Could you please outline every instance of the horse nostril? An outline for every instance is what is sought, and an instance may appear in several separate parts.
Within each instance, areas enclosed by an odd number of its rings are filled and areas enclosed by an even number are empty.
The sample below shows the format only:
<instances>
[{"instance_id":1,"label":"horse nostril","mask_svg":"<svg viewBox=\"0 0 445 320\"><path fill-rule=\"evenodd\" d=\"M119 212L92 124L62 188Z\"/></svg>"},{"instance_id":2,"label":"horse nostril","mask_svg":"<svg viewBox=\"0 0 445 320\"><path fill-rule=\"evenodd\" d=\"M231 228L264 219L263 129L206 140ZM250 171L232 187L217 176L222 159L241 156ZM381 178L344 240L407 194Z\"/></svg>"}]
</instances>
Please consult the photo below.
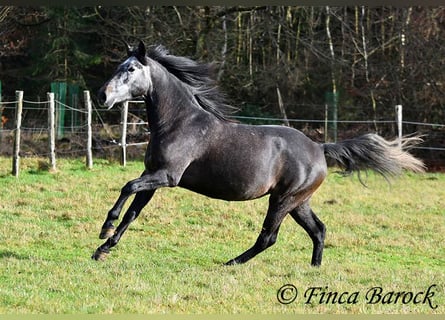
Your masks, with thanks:
<instances>
[{"instance_id":1,"label":"horse nostril","mask_svg":"<svg viewBox=\"0 0 445 320\"><path fill-rule=\"evenodd\" d=\"M100 104L104 104L106 100L106 94L104 90L102 89L100 89L98 93L98 99L100 103Z\"/></svg>"}]
</instances>

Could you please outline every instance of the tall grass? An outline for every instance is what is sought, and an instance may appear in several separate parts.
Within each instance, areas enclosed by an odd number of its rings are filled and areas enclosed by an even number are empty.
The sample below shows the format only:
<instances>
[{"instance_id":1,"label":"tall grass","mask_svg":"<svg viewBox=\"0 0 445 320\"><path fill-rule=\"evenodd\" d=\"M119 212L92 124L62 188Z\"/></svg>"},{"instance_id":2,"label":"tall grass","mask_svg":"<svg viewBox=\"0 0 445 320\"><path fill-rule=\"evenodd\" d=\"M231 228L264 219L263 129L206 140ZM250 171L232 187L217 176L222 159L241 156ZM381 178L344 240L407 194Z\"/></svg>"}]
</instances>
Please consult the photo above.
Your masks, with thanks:
<instances>
[{"instance_id":1,"label":"tall grass","mask_svg":"<svg viewBox=\"0 0 445 320\"><path fill-rule=\"evenodd\" d=\"M366 188L361 185L356 177L343 178L332 172L313 198L312 207L327 227L326 245L322 267L310 267L312 244L305 232L289 217L283 222L277 244L244 265L227 267L221 264L250 247L259 233L267 205L267 198L246 202L228 202L209 199L179 188L159 190L138 219L132 225L105 262L97 262L90 259L91 254L103 241L98 239L99 230L107 212L113 204L125 182L138 176L143 168L140 162L130 162L126 168L104 161L95 163L94 169L86 170L81 160L58 160L58 173L47 173L40 159L22 159L22 172L18 180L10 175L10 160L2 158L0 165L0 313L445 313L445 176L441 174L403 175L389 184L381 178L369 173ZM371 287L381 287L384 292L424 292L433 285L435 310L428 303L384 303L368 304L365 295ZM358 293L357 303L322 302L322 292ZM290 304L279 304L276 291L286 284L293 284L298 290L298 297ZM314 287L320 287L318 296L308 302L303 293Z\"/></svg>"}]
</instances>

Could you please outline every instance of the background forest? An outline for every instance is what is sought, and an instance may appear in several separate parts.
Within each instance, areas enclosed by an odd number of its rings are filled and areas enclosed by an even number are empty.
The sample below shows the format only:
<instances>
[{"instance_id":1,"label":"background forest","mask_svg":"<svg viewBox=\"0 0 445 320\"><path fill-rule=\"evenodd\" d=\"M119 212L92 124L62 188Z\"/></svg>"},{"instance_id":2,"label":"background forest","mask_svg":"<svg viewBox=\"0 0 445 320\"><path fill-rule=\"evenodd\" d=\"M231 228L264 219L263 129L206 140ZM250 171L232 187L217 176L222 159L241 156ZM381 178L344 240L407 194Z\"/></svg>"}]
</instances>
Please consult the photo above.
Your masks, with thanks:
<instances>
[{"instance_id":1,"label":"background forest","mask_svg":"<svg viewBox=\"0 0 445 320\"><path fill-rule=\"evenodd\" d=\"M27 96L45 96L52 81L65 81L95 92L126 54L122 42L136 43L140 38L147 44L161 44L167 47L173 55L183 55L205 62L215 61L218 65L216 77L233 104L240 108L239 115L273 116L306 119L319 119L324 117L326 100L337 99L340 119L393 119L395 104L403 104L405 120L435 123L444 121L444 91L445 75L443 68L445 57L445 8L415 7L296 7L274 6L252 7L158 7L154 6L142 7L23 7L5 6L0 8L0 79L3 85L3 96L13 96L15 90L24 89Z\"/></svg>"}]
</instances>

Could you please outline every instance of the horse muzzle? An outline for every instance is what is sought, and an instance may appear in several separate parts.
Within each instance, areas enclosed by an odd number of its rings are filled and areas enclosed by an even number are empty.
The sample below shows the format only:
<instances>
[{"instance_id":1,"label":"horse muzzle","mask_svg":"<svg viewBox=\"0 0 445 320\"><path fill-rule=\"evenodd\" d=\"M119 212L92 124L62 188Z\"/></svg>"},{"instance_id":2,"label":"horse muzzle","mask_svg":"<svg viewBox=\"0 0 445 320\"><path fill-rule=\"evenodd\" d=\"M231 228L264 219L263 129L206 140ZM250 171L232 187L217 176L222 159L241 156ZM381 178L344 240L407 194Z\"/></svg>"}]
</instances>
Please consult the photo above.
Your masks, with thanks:
<instances>
[{"instance_id":1,"label":"horse muzzle","mask_svg":"<svg viewBox=\"0 0 445 320\"><path fill-rule=\"evenodd\" d=\"M108 109L110 109L114 106L115 102L115 99L109 100L109 96L107 96L107 85L106 85L102 87L101 87L98 92L97 95L99 103L104 106Z\"/></svg>"}]
</instances>

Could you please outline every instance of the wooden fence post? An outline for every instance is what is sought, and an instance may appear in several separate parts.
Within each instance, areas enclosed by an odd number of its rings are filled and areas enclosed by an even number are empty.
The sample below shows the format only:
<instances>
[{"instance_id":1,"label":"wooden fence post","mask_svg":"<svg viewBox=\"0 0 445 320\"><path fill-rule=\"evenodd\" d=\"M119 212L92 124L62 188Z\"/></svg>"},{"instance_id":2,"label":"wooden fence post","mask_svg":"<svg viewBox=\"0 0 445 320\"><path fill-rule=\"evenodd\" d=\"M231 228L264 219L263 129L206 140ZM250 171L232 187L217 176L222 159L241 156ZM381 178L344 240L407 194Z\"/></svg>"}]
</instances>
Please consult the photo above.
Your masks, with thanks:
<instances>
[{"instance_id":1,"label":"wooden fence post","mask_svg":"<svg viewBox=\"0 0 445 320\"><path fill-rule=\"evenodd\" d=\"M87 144L86 165L88 169L94 168L93 167L92 144L92 105L90 97L90 93L87 89L84 92L84 100L87 111Z\"/></svg>"},{"instance_id":2,"label":"wooden fence post","mask_svg":"<svg viewBox=\"0 0 445 320\"><path fill-rule=\"evenodd\" d=\"M128 101L127 101L122 104L121 118L122 118L121 124L122 123L121 147L121 164L122 166L126 166L126 150L127 142L126 144L127 129L128 109Z\"/></svg>"},{"instance_id":3,"label":"wooden fence post","mask_svg":"<svg viewBox=\"0 0 445 320\"><path fill-rule=\"evenodd\" d=\"M290 126L290 124L288 120L286 112L282 98L280 90L277 83L276 88L277 95L279 108L282 116L283 117L283 121L286 126Z\"/></svg>"},{"instance_id":4,"label":"wooden fence post","mask_svg":"<svg viewBox=\"0 0 445 320\"><path fill-rule=\"evenodd\" d=\"M23 104L23 91L16 91L16 98L17 102L16 104L15 125L14 138L13 155L12 174L16 177L20 176L19 175L20 150L20 141L22 116Z\"/></svg>"},{"instance_id":5,"label":"wooden fence post","mask_svg":"<svg viewBox=\"0 0 445 320\"><path fill-rule=\"evenodd\" d=\"M56 171L56 164L55 141L55 137L56 133L55 126L55 96L53 92L48 92L47 95L49 103L48 108L48 131L49 151L50 171Z\"/></svg>"},{"instance_id":6,"label":"wooden fence post","mask_svg":"<svg viewBox=\"0 0 445 320\"><path fill-rule=\"evenodd\" d=\"M2 83L0 79L0 119L1 117L0 126L0 153L1 151L3 139L3 114L3 107L1 101L2 103Z\"/></svg>"},{"instance_id":7,"label":"wooden fence post","mask_svg":"<svg viewBox=\"0 0 445 320\"><path fill-rule=\"evenodd\" d=\"M403 136L402 127L402 105L397 105L395 106L396 114L396 120L398 131L398 141L400 148L402 144L402 134Z\"/></svg>"}]
</instances>

